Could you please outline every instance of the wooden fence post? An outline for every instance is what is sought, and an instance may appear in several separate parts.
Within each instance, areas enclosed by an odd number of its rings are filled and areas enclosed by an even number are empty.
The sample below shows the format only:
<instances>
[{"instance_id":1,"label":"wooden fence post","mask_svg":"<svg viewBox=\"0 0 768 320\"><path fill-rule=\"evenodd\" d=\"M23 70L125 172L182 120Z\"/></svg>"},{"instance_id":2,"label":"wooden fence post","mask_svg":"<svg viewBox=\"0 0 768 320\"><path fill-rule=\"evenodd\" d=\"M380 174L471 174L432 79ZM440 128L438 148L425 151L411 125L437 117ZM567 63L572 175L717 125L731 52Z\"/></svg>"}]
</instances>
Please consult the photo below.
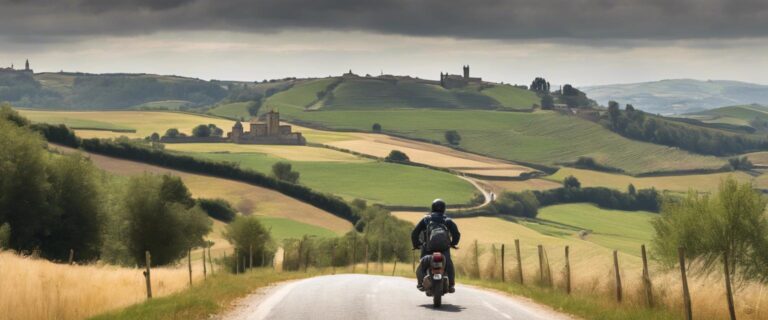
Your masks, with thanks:
<instances>
[{"instance_id":1,"label":"wooden fence post","mask_svg":"<svg viewBox=\"0 0 768 320\"><path fill-rule=\"evenodd\" d=\"M336 273L335 258L336 249L336 245L335 242L332 246L332 251L330 259L330 263L332 267L332 274L334 274Z\"/></svg>"},{"instance_id":2,"label":"wooden fence post","mask_svg":"<svg viewBox=\"0 0 768 320\"><path fill-rule=\"evenodd\" d=\"M477 271L477 278L480 279L481 277L480 267L479 262L479 246L478 241L476 238L474 241L474 264L475 268Z\"/></svg>"},{"instance_id":3,"label":"wooden fence post","mask_svg":"<svg viewBox=\"0 0 768 320\"><path fill-rule=\"evenodd\" d=\"M147 298L150 299L152 298L151 279L151 258L150 253L149 251L145 251L145 260L146 270L144 271L145 281L146 279Z\"/></svg>"},{"instance_id":4,"label":"wooden fence post","mask_svg":"<svg viewBox=\"0 0 768 320\"><path fill-rule=\"evenodd\" d=\"M380 239L377 243L378 248L377 259L378 259L379 271L383 273L383 265L382 250L381 241Z\"/></svg>"},{"instance_id":5,"label":"wooden fence post","mask_svg":"<svg viewBox=\"0 0 768 320\"><path fill-rule=\"evenodd\" d=\"M540 284L544 284L544 268L543 263L544 265L543 254L543 249L542 245L538 245L537 247L538 251L538 255L540 270Z\"/></svg>"},{"instance_id":6,"label":"wooden fence post","mask_svg":"<svg viewBox=\"0 0 768 320\"><path fill-rule=\"evenodd\" d=\"M395 274L396 268L397 266L398 258L396 253L393 248L394 258L394 264L392 274L393 277Z\"/></svg>"},{"instance_id":7,"label":"wooden fence post","mask_svg":"<svg viewBox=\"0 0 768 320\"><path fill-rule=\"evenodd\" d=\"M189 283L191 287L192 285L192 273L191 256L191 248L189 248L188 251L188 263L189 279Z\"/></svg>"},{"instance_id":8,"label":"wooden fence post","mask_svg":"<svg viewBox=\"0 0 768 320\"><path fill-rule=\"evenodd\" d=\"M248 268L251 269L253 268L253 244L249 245L249 264Z\"/></svg>"},{"instance_id":9,"label":"wooden fence post","mask_svg":"<svg viewBox=\"0 0 768 320\"><path fill-rule=\"evenodd\" d=\"M355 233L353 237L352 253L352 273L355 273L356 267L356 251L357 233Z\"/></svg>"},{"instance_id":10,"label":"wooden fence post","mask_svg":"<svg viewBox=\"0 0 768 320\"><path fill-rule=\"evenodd\" d=\"M69 256L69 262L68 260L69 265L72 265L74 262L74 250L72 249L70 249Z\"/></svg>"},{"instance_id":11,"label":"wooden fence post","mask_svg":"<svg viewBox=\"0 0 768 320\"><path fill-rule=\"evenodd\" d=\"M569 294L571 293L571 272L569 258L569 246L565 245L565 279L566 293Z\"/></svg>"},{"instance_id":12,"label":"wooden fence post","mask_svg":"<svg viewBox=\"0 0 768 320\"><path fill-rule=\"evenodd\" d=\"M521 258L520 243L519 239L515 239L516 255L518 270L518 279L520 284L522 285L524 284L523 277L522 260Z\"/></svg>"},{"instance_id":13,"label":"wooden fence post","mask_svg":"<svg viewBox=\"0 0 768 320\"><path fill-rule=\"evenodd\" d=\"M208 249L208 260L210 267L211 274L214 275L214 267L212 259L211 250L211 246L209 246Z\"/></svg>"},{"instance_id":14,"label":"wooden fence post","mask_svg":"<svg viewBox=\"0 0 768 320\"><path fill-rule=\"evenodd\" d=\"M365 243L365 253L364 251L365 257L365 273L368 274L369 272L369 244L366 238Z\"/></svg>"},{"instance_id":15,"label":"wooden fence post","mask_svg":"<svg viewBox=\"0 0 768 320\"><path fill-rule=\"evenodd\" d=\"M614 266L615 276L616 294L617 302L621 303L622 301L622 287L620 271L618 259L618 255L617 250L614 250L613 253Z\"/></svg>"},{"instance_id":16,"label":"wooden fence post","mask_svg":"<svg viewBox=\"0 0 768 320\"><path fill-rule=\"evenodd\" d=\"M730 268L728 258L728 253L727 251L723 256L726 290L728 306L730 318L732 320L736 320L735 308L732 291L730 276Z\"/></svg>"},{"instance_id":17,"label":"wooden fence post","mask_svg":"<svg viewBox=\"0 0 768 320\"><path fill-rule=\"evenodd\" d=\"M685 252L683 247L679 247L678 250L679 261L681 273L682 282L683 296L685 312L685 320L692 320L692 309L691 302L686 273Z\"/></svg>"},{"instance_id":18,"label":"wooden fence post","mask_svg":"<svg viewBox=\"0 0 768 320\"><path fill-rule=\"evenodd\" d=\"M501 246L501 281L504 282L505 282L505 244L502 243Z\"/></svg>"},{"instance_id":19,"label":"wooden fence post","mask_svg":"<svg viewBox=\"0 0 768 320\"><path fill-rule=\"evenodd\" d=\"M206 251L204 247L202 249L202 259L203 271L204 279L207 279L207 274L206 257Z\"/></svg>"},{"instance_id":20,"label":"wooden fence post","mask_svg":"<svg viewBox=\"0 0 768 320\"><path fill-rule=\"evenodd\" d=\"M647 260L646 248L644 244L641 247L641 254L643 265L643 271L642 275L644 288L647 304L649 308L653 308L654 304L653 299L652 289L652 285L649 273L648 265Z\"/></svg>"}]
</instances>

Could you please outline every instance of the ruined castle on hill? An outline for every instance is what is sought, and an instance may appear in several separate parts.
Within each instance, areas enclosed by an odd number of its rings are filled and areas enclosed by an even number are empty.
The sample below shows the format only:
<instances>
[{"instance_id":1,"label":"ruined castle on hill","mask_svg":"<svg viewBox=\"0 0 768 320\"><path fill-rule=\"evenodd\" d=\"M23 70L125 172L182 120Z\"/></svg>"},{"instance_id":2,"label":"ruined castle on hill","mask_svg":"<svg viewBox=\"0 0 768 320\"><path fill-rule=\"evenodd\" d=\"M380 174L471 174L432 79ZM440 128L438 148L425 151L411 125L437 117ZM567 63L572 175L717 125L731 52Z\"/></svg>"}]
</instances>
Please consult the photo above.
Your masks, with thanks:
<instances>
[{"instance_id":1,"label":"ruined castle on hill","mask_svg":"<svg viewBox=\"0 0 768 320\"><path fill-rule=\"evenodd\" d=\"M470 77L470 68L468 64L463 67L463 75L454 75L446 73L440 73L440 85L446 89L459 88L465 87L471 84L478 84L482 83L482 78L478 77Z\"/></svg>"},{"instance_id":2,"label":"ruined castle on hill","mask_svg":"<svg viewBox=\"0 0 768 320\"><path fill-rule=\"evenodd\" d=\"M227 137L231 142L241 144L278 144L301 145L305 145L306 141L300 132L292 132L292 127L289 125L280 125L279 113L272 110L264 115L264 120L263 122L255 118L251 119L249 132L245 132L241 121L237 121L230 132Z\"/></svg>"}]
</instances>

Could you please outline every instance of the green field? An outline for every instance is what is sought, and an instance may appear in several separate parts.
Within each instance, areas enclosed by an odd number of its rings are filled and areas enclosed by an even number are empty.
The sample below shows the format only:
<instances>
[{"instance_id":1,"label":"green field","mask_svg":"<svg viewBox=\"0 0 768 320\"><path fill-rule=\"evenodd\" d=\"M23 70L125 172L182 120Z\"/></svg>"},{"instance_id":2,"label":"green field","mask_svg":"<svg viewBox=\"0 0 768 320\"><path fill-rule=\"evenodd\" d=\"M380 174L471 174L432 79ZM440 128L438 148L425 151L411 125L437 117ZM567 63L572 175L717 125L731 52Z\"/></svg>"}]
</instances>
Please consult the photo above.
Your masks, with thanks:
<instances>
[{"instance_id":1,"label":"green field","mask_svg":"<svg viewBox=\"0 0 768 320\"><path fill-rule=\"evenodd\" d=\"M190 104L190 101L178 100L166 100L164 101L157 101L149 102L134 106L132 109L141 110L179 110L183 106Z\"/></svg>"},{"instance_id":2,"label":"green field","mask_svg":"<svg viewBox=\"0 0 768 320\"><path fill-rule=\"evenodd\" d=\"M275 217L259 216L258 219L266 228L270 230L272 238L279 243L284 239L295 239L300 238L306 235L327 238L334 237L338 235L330 230L321 227L303 223L284 218Z\"/></svg>"},{"instance_id":3,"label":"green field","mask_svg":"<svg viewBox=\"0 0 768 320\"><path fill-rule=\"evenodd\" d=\"M340 196L348 200L359 198L375 203L410 206L426 206L433 198L443 198L450 203L459 204L468 203L472 198L476 190L471 184L448 173L417 167L372 161L347 162L339 161L290 161L263 153L209 153L197 152L187 154L206 159L238 163L240 167L266 173L271 173L271 166L278 161L285 161L291 163L294 170L300 173L300 182L316 190Z\"/></svg>"},{"instance_id":4,"label":"green field","mask_svg":"<svg viewBox=\"0 0 768 320\"><path fill-rule=\"evenodd\" d=\"M534 104L540 104L540 99L534 92L509 85L498 85L487 89L482 90L481 93L486 95L496 100L505 108L517 110L530 110Z\"/></svg>"},{"instance_id":5,"label":"green field","mask_svg":"<svg viewBox=\"0 0 768 320\"><path fill-rule=\"evenodd\" d=\"M562 182L567 176L574 176L581 182L582 187L593 187L598 186L611 188L619 190L626 191L629 184L633 184L637 189L654 188L660 191L686 192L691 189L703 192L712 192L716 191L721 181L729 177L741 182L749 182L754 178L743 171L704 174L669 176L647 177L634 177L625 175L570 168L562 168L552 175L545 178L548 180Z\"/></svg>"},{"instance_id":6,"label":"green field","mask_svg":"<svg viewBox=\"0 0 768 320\"><path fill-rule=\"evenodd\" d=\"M240 119L238 118L249 119L250 115L247 110L247 109L251 102L237 102L224 104L219 105L208 111L209 113L214 115L232 119Z\"/></svg>"},{"instance_id":7,"label":"green field","mask_svg":"<svg viewBox=\"0 0 768 320\"><path fill-rule=\"evenodd\" d=\"M719 108L693 113L686 115L688 117L711 123L722 123L738 125L744 125L749 126L751 121L755 119L768 119L768 107L757 105L738 105Z\"/></svg>"},{"instance_id":8,"label":"green field","mask_svg":"<svg viewBox=\"0 0 768 320\"><path fill-rule=\"evenodd\" d=\"M602 209L590 204L565 204L541 208L536 222L524 222L525 225L544 234L559 237L578 237L578 231L583 230L592 230L584 239L607 248L618 250L634 255L639 255L639 249L642 244L649 245L654 232L650 222L659 215L653 213L641 211L634 212Z\"/></svg>"},{"instance_id":9,"label":"green field","mask_svg":"<svg viewBox=\"0 0 768 320\"><path fill-rule=\"evenodd\" d=\"M621 168L630 173L695 169L713 169L722 167L726 161L715 157L698 155L672 148L628 139L620 136L595 123L578 118L550 112L527 113L477 110L441 110L409 109L354 111L350 110L336 111L301 112L294 109L280 109L284 118L312 123L334 129L347 129L369 131L373 123L381 124L385 132L445 143L444 134L446 130L456 129L462 137L460 146L470 151L501 159L547 164L552 164L575 161L579 156L589 156L606 165Z\"/></svg>"},{"instance_id":10,"label":"green field","mask_svg":"<svg viewBox=\"0 0 768 320\"><path fill-rule=\"evenodd\" d=\"M63 124L74 129L87 129L110 130L120 131L125 130L136 130L133 127L125 125L108 122L110 119L105 118L106 121L75 117L71 117L64 113L41 111L23 110L19 110L23 116L34 122L43 122L53 124Z\"/></svg>"},{"instance_id":11,"label":"green field","mask_svg":"<svg viewBox=\"0 0 768 320\"><path fill-rule=\"evenodd\" d=\"M311 80L294 85L290 90L280 92L270 97L262 107L260 113L267 112L275 108L282 113L289 112L295 113L304 110L312 105L317 99L317 92L322 91L336 80L333 78L325 78L323 79Z\"/></svg>"}]
</instances>

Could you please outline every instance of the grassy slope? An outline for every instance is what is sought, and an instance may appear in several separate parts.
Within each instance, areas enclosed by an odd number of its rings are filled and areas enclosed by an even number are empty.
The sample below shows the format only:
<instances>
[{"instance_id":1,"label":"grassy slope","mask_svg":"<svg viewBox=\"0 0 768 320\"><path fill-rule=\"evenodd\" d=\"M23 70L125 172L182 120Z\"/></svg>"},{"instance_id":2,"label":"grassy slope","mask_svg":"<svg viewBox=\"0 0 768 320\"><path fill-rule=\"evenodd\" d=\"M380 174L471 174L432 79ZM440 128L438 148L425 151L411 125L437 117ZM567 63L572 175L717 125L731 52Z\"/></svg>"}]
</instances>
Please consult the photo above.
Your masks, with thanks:
<instances>
[{"instance_id":1,"label":"grassy slope","mask_svg":"<svg viewBox=\"0 0 768 320\"><path fill-rule=\"evenodd\" d=\"M336 87L333 93L333 99L324 101L323 109L328 110L368 109L385 108L468 108L493 109L500 106L496 100L481 94L474 88L447 90L437 85L431 84L416 80L388 80L359 78L357 79L346 79Z\"/></svg>"},{"instance_id":2,"label":"grassy slope","mask_svg":"<svg viewBox=\"0 0 768 320\"><path fill-rule=\"evenodd\" d=\"M528 223L532 228L548 233L554 232L558 234L566 233L573 238L573 229L582 230L592 230L591 234L587 236L586 240L608 248L622 251L631 254L637 255L639 247L643 244L649 244L653 235L653 228L649 222L658 215L644 211L632 212L602 209L590 204L567 204L546 207L541 209L537 218L544 221L543 229ZM554 222L561 225L546 225L546 222Z\"/></svg>"},{"instance_id":3,"label":"grassy slope","mask_svg":"<svg viewBox=\"0 0 768 320\"><path fill-rule=\"evenodd\" d=\"M676 149L627 139L613 133L599 125L585 120L549 112L523 113L471 110L410 110L285 112L283 117L311 122L336 129L370 130L373 123L380 123L385 131L422 139L444 141L444 131L456 128L462 137L461 147L471 151L497 158L548 164L573 161L580 156L590 156L607 165L621 168L631 173L655 171L722 167L724 161L715 157L697 155Z\"/></svg>"},{"instance_id":4,"label":"grassy slope","mask_svg":"<svg viewBox=\"0 0 768 320\"><path fill-rule=\"evenodd\" d=\"M730 106L698 112L687 115L687 116L695 119L699 119L705 122L716 123L723 123L739 125L750 125L750 121L757 118L766 119L768 118L768 107L757 105L740 105L736 106Z\"/></svg>"},{"instance_id":5,"label":"grassy slope","mask_svg":"<svg viewBox=\"0 0 768 320\"><path fill-rule=\"evenodd\" d=\"M248 113L247 108L250 102L236 102L234 103L222 104L210 110L209 109L209 113L217 116L236 119L241 118L247 119L251 117Z\"/></svg>"},{"instance_id":6,"label":"grassy slope","mask_svg":"<svg viewBox=\"0 0 768 320\"><path fill-rule=\"evenodd\" d=\"M582 184L582 186L600 186L612 188L620 190L626 190L629 184L633 184L638 189L653 188L678 192L686 192L690 189L696 189L700 191L715 191L722 180L729 176L743 182L751 181L752 177L744 172L736 172L673 176L647 177L633 177L625 175L570 168L562 168L558 172L546 178L557 181L562 181L565 177L572 176L576 177Z\"/></svg>"},{"instance_id":7,"label":"grassy slope","mask_svg":"<svg viewBox=\"0 0 768 320\"><path fill-rule=\"evenodd\" d=\"M514 87L510 85L499 85L483 90L480 92L498 101L505 108L521 110L530 110L534 104L540 104L540 99L536 94L530 91Z\"/></svg>"},{"instance_id":8,"label":"grassy slope","mask_svg":"<svg viewBox=\"0 0 768 320\"><path fill-rule=\"evenodd\" d=\"M370 161L351 162L307 161L287 161L293 165L293 169L301 173L300 182L314 189L338 195L348 200L360 198L373 202L391 205L424 206L432 199L441 197L452 203L468 203L476 190L471 184L447 173L416 167ZM239 163L241 167L267 173L271 173L271 167L275 162L287 160L264 154L254 153L199 153L190 153L195 156L213 160Z\"/></svg>"},{"instance_id":9,"label":"grassy slope","mask_svg":"<svg viewBox=\"0 0 768 320\"><path fill-rule=\"evenodd\" d=\"M290 90L280 92L270 97L262 107L260 113L267 112L274 109L282 113L291 112L295 113L304 110L317 100L317 93L323 90L336 80L333 78L324 78L322 79L311 80L294 85Z\"/></svg>"}]
</instances>

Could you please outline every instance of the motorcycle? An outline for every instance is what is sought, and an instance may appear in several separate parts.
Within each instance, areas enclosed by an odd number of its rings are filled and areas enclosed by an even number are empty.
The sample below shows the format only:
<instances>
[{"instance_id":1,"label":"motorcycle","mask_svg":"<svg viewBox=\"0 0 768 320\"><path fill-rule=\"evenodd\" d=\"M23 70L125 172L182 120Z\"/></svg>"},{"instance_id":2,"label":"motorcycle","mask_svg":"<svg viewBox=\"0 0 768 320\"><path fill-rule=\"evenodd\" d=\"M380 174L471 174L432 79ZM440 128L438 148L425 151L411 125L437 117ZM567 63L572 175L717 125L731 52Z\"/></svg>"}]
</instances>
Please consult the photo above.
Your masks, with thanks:
<instances>
[{"instance_id":1,"label":"motorcycle","mask_svg":"<svg viewBox=\"0 0 768 320\"><path fill-rule=\"evenodd\" d=\"M426 274L422 281L422 285L427 296L431 296L433 299L433 306L437 308L441 306L442 300L442 296L448 293L449 287L449 279L445 271L447 263L446 258L439 252L434 252L429 259L429 266Z\"/></svg>"}]
</instances>

